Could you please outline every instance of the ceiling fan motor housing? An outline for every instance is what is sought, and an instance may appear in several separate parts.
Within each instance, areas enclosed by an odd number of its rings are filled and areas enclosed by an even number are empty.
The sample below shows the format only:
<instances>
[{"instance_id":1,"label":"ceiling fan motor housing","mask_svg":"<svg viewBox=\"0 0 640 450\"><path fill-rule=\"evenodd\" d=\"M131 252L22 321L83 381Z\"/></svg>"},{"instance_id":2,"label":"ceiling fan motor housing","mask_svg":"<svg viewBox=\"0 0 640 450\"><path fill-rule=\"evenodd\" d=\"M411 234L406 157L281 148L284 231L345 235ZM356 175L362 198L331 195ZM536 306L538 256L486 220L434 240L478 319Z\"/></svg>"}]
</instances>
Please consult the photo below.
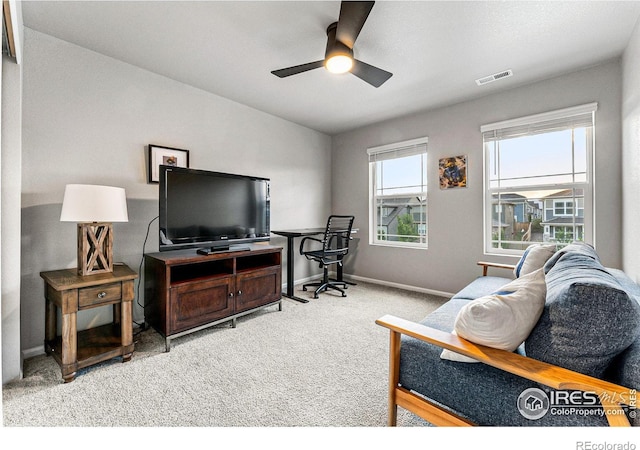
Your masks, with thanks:
<instances>
[{"instance_id":1,"label":"ceiling fan motor housing","mask_svg":"<svg viewBox=\"0 0 640 450\"><path fill-rule=\"evenodd\" d=\"M340 55L344 55L349 57L349 58L353 59L353 50L346 45L340 41L336 39L336 31L338 22L333 22L327 29L327 44L325 54L325 60L327 60L334 56Z\"/></svg>"}]
</instances>

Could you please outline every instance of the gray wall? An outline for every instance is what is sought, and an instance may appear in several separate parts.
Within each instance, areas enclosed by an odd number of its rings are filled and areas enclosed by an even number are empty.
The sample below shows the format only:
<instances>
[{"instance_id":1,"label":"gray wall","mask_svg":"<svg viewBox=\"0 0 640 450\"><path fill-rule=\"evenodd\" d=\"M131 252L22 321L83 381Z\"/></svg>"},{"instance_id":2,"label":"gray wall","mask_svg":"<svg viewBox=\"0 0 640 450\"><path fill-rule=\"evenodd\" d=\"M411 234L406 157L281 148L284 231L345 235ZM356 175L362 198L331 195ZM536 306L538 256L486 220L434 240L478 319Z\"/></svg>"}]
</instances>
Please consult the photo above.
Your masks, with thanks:
<instances>
[{"instance_id":1,"label":"gray wall","mask_svg":"<svg viewBox=\"0 0 640 450\"><path fill-rule=\"evenodd\" d=\"M104 56L30 29L25 29L22 199L22 349L31 354L42 350L44 335L43 281L39 277L40 271L71 267L76 265L76 224L58 222L65 184L71 183L104 184L126 188L130 222L114 224L114 257L138 271L148 224L158 213L158 184L147 184L146 145L154 144L190 150L190 166L195 168L252 175L271 178L271 229L312 227L323 225L330 210L331 138L326 135ZM109 320L110 308L100 308L79 314L79 328ZM308 277L315 269L297 258L296 279ZM153 224L145 252L157 251L158 223ZM134 320L142 322L141 297L134 307ZM272 244L286 246L283 238L273 237Z\"/></svg>"},{"instance_id":2,"label":"gray wall","mask_svg":"<svg viewBox=\"0 0 640 450\"><path fill-rule=\"evenodd\" d=\"M640 281L640 210L638 196L640 192L640 21L639 19L622 59L623 77L623 98L622 111L623 145L623 245L623 268L636 282Z\"/></svg>"},{"instance_id":3,"label":"gray wall","mask_svg":"<svg viewBox=\"0 0 640 450\"><path fill-rule=\"evenodd\" d=\"M22 39L22 25L21 4L12 2L11 9L14 25L17 61L3 55L1 68L2 102L0 177L1 190L0 209L0 271L1 301L0 310L2 314L1 330L2 364L1 362L3 384L22 375L22 361L20 351L20 245L21 222L20 217L21 170L21 138L22 68L21 61Z\"/></svg>"},{"instance_id":4,"label":"gray wall","mask_svg":"<svg viewBox=\"0 0 640 450\"><path fill-rule=\"evenodd\" d=\"M614 60L595 67L443 108L403 117L334 136L332 161L333 195L333 212L350 212L356 215L356 226L360 229L357 255L349 271L363 277L443 292L455 292L480 274L476 262L487 257L483 253L483 149L480 125L597 101L599 106L596 116L596 247L604 263L611 266L622 267L621 233L621 68L619 60ZM429 246L428 250L391 248L368 245L368 177L367 148L415 138L428 136L428 163L430 170L428 184ZM468 187L443 191L438 187L437 164L440 157L468 154ZM516 262L512 257L491 257L495 261Z\"/></svg>"}]
</instances>

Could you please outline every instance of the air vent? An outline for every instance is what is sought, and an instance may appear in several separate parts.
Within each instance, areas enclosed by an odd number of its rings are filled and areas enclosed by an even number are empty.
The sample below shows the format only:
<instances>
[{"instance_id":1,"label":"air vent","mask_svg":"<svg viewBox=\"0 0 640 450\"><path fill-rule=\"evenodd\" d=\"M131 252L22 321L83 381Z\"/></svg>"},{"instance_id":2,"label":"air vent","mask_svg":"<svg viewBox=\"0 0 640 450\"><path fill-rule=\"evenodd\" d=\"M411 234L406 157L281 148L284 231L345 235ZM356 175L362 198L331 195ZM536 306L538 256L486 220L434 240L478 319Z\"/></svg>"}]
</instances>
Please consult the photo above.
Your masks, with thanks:
<instances>
[{"instance_id":1,"label":"air vent","mask_svg":"<svg viewBox=\"0 0 640 450\"><path fill-rule=\"evenodd\" d=\"M512 76L513 74L512 70L509 69L492 75L475 80L478 86L480 86L505 78Z\"/></svg>"}]
</instances>

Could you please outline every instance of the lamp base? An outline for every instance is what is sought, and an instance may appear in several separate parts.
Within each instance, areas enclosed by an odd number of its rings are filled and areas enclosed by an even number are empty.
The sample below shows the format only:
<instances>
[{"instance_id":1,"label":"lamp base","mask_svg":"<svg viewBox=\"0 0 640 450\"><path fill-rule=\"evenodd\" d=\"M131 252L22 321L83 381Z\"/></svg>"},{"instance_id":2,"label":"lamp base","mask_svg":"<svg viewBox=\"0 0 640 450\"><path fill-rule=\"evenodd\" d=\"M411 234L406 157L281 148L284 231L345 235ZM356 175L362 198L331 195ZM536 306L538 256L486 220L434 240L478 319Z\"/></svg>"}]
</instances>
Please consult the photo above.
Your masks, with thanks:
<instances>
[{"instance_id":1,"label":"lamp base","mask_svg":"<svg viewBox=\"0 0 640 450\"><path fill-rule=\"evenodd\" d=\"M78 269L78 274L82 276L103 273L113 272L113 228L111 223L101 222L94 222L90 223L78 223L77 233L78 239L78 251L77 255Z\"/></svg>"}]
</instances>

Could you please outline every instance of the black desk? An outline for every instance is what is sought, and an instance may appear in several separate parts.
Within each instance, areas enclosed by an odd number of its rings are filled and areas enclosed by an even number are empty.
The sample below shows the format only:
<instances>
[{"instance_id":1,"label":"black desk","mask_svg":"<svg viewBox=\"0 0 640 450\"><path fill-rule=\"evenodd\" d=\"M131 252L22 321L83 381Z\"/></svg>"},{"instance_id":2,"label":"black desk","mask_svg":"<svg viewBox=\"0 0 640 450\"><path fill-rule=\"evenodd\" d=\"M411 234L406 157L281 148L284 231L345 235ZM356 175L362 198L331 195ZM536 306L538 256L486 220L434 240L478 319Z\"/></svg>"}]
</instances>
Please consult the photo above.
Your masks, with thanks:
<instances>
[{"instance_id":1,"label":"black desk","mask_svg":"<svg viewBox=\"0 0 640 450\"><path fill-rule=\"evenodd\" d=\"M298 237L312 236L322 234L324 233L326 228L322 227L323 228L313 228L270 231L274 234L286 237L287 239L287 293L282 295L284 296L302 303L308 303L309 300L294 296L294 239ZM338 276L338 280L342 281L342 266L338 265L337 270ZM352 233L356 232L352 229Z\"/></svg>"},{"instance_id":2,"label":"black desk","mask_svg":"<svg viewBox=\"0 0 640 450\"><path fill-rule=\"evenodd\" d=\"M273 233L287 238L287 293L282 295L288 298L304 303L308 303L309 300L297 297L294 294L294 239L298 237L311 236L324 233L325 228L309 228L305 229L270 231Z\"/></svg>"}]
</instances>

